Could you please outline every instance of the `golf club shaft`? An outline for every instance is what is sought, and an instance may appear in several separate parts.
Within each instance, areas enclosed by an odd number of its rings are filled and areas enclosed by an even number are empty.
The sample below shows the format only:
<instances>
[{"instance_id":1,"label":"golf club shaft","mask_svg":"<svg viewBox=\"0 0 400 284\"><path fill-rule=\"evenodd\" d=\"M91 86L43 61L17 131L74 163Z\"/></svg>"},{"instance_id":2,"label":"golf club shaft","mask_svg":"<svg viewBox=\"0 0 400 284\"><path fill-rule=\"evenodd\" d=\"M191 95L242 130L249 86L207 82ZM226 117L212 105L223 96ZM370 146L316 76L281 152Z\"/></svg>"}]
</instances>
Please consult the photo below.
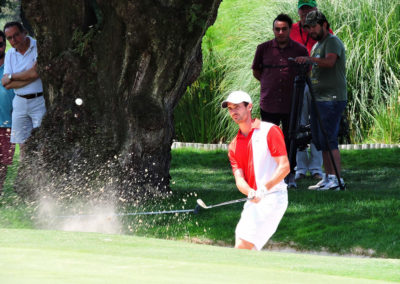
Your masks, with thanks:
<instances>
[{"instance_id":1,"label":"golf club shaft","mask_svg":"<svg viewBox=\"0 0 400 284\"><path fill-rule=\"evenodd\" d=\"M223 202L218 204L212 205L207 206L207 208L210 208L222 206L236 203L244 202L251 199L246 198L242 198L240 199L234 200Z\"/></svg>"},{"instance_id":2,"label":"golf club shaft","mask_svg":"<svg viewBox=\"0 0 400 284\"><path fill-rule=\"evenodd\" d=\"M123 213L103 214L88 214L76 215L72 215L54 216L57 218L70 218L97 217L101 216L106 217L127 216L146 215L170 214L181 213L189 213L194 212L194 209L184 209L186 210L181 210L161 211L141 212Z\"/></svg>"}]
</instances>

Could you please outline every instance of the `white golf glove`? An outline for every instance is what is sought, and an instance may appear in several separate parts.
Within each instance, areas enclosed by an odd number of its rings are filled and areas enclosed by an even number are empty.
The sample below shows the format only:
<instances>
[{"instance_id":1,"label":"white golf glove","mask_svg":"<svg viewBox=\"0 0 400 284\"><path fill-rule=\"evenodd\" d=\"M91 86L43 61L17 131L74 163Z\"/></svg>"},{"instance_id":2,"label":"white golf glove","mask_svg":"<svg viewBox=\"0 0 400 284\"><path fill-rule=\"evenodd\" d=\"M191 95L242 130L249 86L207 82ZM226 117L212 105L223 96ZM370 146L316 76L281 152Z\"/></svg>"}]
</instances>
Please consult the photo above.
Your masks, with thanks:
<instances>
[{"instance_id":1,"label":"white golf glove","mask_svg":"<svg viewBox=\"0 0 400 284\"><path fill-rule=\"evenodd\" d=\"M255 197L256 195L256 197L261 199L263 198L268 194L268 190L264 187L257 189Z\"/></svg>"},{"instance_id":2,"label":"white golf glove","mask_svg":"<svg viewBox=\"0 0 400 284\"><path fill-rule=\"evenodd\" d=\"M250 199L254 199L252 198L256 197L256 191L254 189L250 189L248 192L248 194L247 198Z\"/></svg>"}]
</instances>

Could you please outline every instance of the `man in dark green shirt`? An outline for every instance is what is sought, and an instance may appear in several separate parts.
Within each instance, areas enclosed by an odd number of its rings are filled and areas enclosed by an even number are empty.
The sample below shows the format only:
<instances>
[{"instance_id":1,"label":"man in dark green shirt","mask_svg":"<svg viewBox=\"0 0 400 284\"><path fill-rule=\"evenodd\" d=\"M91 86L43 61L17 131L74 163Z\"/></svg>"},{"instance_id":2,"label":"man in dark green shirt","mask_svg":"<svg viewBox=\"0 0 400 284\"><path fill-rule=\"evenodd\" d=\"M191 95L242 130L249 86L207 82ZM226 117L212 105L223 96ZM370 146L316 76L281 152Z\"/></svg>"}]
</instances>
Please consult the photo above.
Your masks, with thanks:
<instances>
[{"instance_id":1,"label":"man in dark green shirt","mask_svg":"<svg viewBox=\"0 0 400 284\"><path fill-rule=\"evenodd\" d=\"M339 189L339 182L335 174L334 166L329 155L329 150L331 150L335 164L339 173L341 169L340 164L340 153L338 147L338 134L341 115L345 108L347 103L347 95L345 71L345 49L341 40L337 37L329 33L329 24L325 16L319 11L313 11L307 14L305 28L309 28L309 35L317 41L312 50L310 57L299 57L295 59L299 63L313 63L310 77L314 96L315 103L312 103L311 112L311 124L313 141L318 150L322 150L323 156L323 162L326 174L324 178L314 186L309 187L309 189L324 190L330 190ZM322 126L318 121L315 107L317 107L321 117ZM322 129L326 130L327 136L327 141L323 134Z\"/></svg>"}]
</instances>

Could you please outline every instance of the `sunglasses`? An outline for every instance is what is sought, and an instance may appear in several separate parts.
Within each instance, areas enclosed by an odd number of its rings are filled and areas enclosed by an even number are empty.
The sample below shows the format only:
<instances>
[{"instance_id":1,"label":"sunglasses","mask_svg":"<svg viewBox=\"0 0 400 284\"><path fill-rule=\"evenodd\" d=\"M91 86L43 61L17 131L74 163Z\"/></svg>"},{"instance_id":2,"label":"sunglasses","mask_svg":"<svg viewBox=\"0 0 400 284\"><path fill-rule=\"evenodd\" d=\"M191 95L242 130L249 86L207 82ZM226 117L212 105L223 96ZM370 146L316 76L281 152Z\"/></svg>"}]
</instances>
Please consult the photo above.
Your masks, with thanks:
<instances>
[{"instance_id":1,"label":"sunglasses","mask_svg":"<svg viewBox=\"0 0 400 284\"><path fill-rule=\"evenodd\" d=\"M5 42L0 42L0 48L4 47L6 44Z\"/></svg>"}]
</instances>

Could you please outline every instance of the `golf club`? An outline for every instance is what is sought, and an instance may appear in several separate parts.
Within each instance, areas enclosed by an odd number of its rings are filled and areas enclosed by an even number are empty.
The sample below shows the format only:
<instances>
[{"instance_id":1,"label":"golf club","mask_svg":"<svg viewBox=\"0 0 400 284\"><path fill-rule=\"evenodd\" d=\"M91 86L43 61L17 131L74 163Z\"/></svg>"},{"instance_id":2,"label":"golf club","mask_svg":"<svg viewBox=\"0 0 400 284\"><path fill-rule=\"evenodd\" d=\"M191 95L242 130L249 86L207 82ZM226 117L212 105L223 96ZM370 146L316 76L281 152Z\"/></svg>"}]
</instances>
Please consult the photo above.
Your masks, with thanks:
<instances>
[{"instance_id":1,"label":"golf club","mask_svg":"<svg viewBox=\"0 0 400 284\"><path fill-rule=\"evenodd\" d=\"M223 206L236 203L244 202L252 199L246 198L240 198L242 199L238 199L224 202L218 204L212 205L207 206L201 199L197 199L197 203L200 207L204 209L208 209L216 207Z\"/></svg>"},{"instance_id":2,"label":"golf club","mask_svg":"<svg viewBox=\"0 0 400 284\"><path fill-rule=\"evenodd\" d=\"M129 216L144 215L154 215L165 214L186 213L193 213L197 214L199 210L198 205L193 209L176 210L164 211L159 211L141 212L123 213L103 214L90 214L70 215L63 215L55 216L55 218L77 218L92 217L96 217L100 216L109 217Z\"/></svg>"}]
</instances>

